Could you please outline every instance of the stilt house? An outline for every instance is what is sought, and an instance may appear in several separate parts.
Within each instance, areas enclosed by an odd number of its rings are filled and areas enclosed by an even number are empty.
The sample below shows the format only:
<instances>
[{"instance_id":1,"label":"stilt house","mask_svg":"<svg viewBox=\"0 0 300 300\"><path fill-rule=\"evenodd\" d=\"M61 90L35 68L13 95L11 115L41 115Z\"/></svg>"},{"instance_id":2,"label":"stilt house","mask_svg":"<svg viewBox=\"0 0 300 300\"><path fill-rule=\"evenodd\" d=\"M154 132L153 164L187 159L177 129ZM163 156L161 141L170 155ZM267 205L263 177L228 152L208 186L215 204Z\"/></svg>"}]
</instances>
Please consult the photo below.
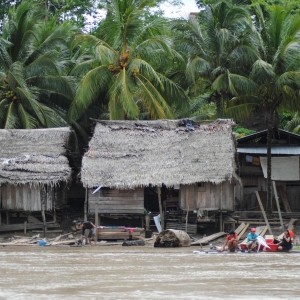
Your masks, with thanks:
<instances>
[{"instance_id":1,"label":"stilt house","mask_svg":"<svg viewBox=\"0 0 300 300\"><path fill-rule=\"evenodd\" d=\"M2 211L40 211L44 208L46 210L53 210L56 205L60 205L64 203L66 199L65 194L65 185L70 180L71 170L67 157L65 155L66 149L65 147L69 137L70 132L70 128L53 128L49 129L21 130L0 130L0 202Z\"/></svg>"},{"instance_id":2,"label":"stilt house","mask_svg":"<svg viewBox=\"0 0 300 300\"><path fill-rule=\"evenodd\" d=\"M263 205L265 205L267 194L267 130L265 130L237 139L237 148L239 168L239 175L241 179L242 185L237 184L235 188L236 206L237 210L250 211L261 211L257 201L255 191L259 192ZM272 133L271 156L271 177L273 182L272 187L273 196L275 197L275 185L277 195L279 199L282 212L300 211L300 174L299 170L300 142L300 136L284 130L274 128ZM273 209L277 211L276 201L273 201L274 205Z\"/></svg>"},{"instance_id":3,"label":"stilt house","mask_svg":"<svg viewBox=\"0 0 300 300\"><path fill-rule=\"evenodd\" d=\"M232 130L233 121L229 120L218 120L211 124L203 125L185 120L128 121L104 121L96 120L94 134L89 144L89 148L82 161L81 179L83 186L87 189L86 198L88 204L88 212L95 213L95 203L99 214L136 214L143 215L145 209L153 211L154 204L161 201L159 212L165 211L165 213L173 208L185 211L226 210L234 211L234 186L233 181L235 174L235 145Z\"/></svg>"}]
</instances>

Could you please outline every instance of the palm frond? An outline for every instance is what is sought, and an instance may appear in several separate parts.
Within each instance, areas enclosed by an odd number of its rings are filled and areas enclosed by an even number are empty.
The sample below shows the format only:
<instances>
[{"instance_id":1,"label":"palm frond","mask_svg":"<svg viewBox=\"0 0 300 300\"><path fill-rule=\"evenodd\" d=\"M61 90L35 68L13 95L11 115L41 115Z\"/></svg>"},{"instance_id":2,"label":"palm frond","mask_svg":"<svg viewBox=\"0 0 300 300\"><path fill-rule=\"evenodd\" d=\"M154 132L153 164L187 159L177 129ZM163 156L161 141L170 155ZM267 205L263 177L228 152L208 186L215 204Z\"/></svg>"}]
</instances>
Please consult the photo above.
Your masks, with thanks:
<instances>
[{"instance_id":1,"label":"palm frond","mask_svg":"<svg viewBox=\"0 0 300 300\"><path fill-rule=\"evenodd\" d=\"M171 109L168 105L165 100L159 93L155 87L146 78L141 76L137 76L137 80L138 80L141 91L139 95L142 100L147 107L150 114L151 119L160 119L173 118L173 114Z\"/></svg>"},{"instance_id":2,"label":"palm frond","mask_svg":"<svg viewBox=\"0 0 300 300\"><path fill-rule=\"evenodd\" d=\"M100 92L108 92L108 86L112 84L113 77L112 73L108 71L108 66L100 66L93 69L86 74L81 81L77 90L75 98L71 105L67 115L67 119L71 122L77 120L82 115L84 111L95 99Z\"/></svg>"},{"instance_id":3,"label":"palm frond","mask_svg":"<svg viewBox=\"0 0 300 300\"><path fill-rule=\"evenodd\" d=\"M15 106L14 102L10 102L12 103L8 104L7 111L4 122L4 128L7 129L14 129L19 127L20 123L20 121L18 117L16 105Z\"/></svg>"},{"instance_id":4,"label":"palm frond","mask_svg":"<svg viewBox=\"0 0 300 300\"><path fill-rule=\"evenodd\" d=\"M272 65L262 60L257 60L253 65L250 75L250 79L251 77L255 82L260 83L266 83L274 81L275 77L275 73L274 73Z\"/></svg>"},{"instance_id":5,"label":"palm frond","mask_svg":"<svg viewBox=\"0 0 300 300\"><path fill-rule=\"evenodd\" d=\"M20 102L17 108L19 116L22 124L22 128L27 129L31 129L38 128L38 122L34 117L30 115L21 103Z\"/></svg>"},{"instance_id":6,"label":"palm frond","mask_svg":"<svg viewBox=\"0 0 300 300\"><path fill-rule=\"evenodd\" d=\"M116 112L114 109L118 103L121 106L125 114L131 119L138 119L139 109L134 98L134 90L136 89L133 85L133 81L128 76L125 69L122 70L115 81L109 90L109 97L110 119L114 119L118 116L119 118L119 107ZM113 103L113 105L110 104Z\"/></svg>"}]
</instances>

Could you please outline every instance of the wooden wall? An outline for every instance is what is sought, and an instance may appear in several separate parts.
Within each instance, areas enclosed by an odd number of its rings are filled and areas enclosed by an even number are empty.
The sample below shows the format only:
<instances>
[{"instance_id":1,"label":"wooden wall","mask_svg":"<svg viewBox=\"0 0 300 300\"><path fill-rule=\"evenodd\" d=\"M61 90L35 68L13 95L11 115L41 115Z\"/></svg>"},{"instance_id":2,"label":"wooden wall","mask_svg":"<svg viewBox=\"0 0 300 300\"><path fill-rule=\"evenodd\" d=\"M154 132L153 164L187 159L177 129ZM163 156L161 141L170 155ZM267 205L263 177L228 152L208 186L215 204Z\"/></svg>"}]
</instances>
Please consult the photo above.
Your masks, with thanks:
<instances>
[{"instance_id":1,"label":"wooden wall","mask_svg":"<svg viewBox=\"0 0 300 300\"><path fill-rule=\"evenodd\" d=\"M28 185L20 185L16 186L7 184L3 184L1 187L1 193L2 209L15 210L37 211L41 211L41 196L39 188L31 187Z\"/></svg>"},{"instance_id":2,"label":"wooden wall","mask_svg":"<svg viewBox=\"0 0 300 300\"><path fill-rule=\"evenodd\" d=\"M200 208L202 210L213 210L211 209L220 210L218 209L234 211L234 188L233 183L227 181L217 185L208 182L199 184L187 185L180 185L180 207L185 210L188 208L190 210L196 210Z\"/></svg>"},{"instance_id":3,"label":"wooden wall","mask_svg":"<svg viewBox=\"0 0 300 300\"><path fill-rule=\"evenodd\" d=\"M236 182L235 188L235 192L236 202L238 205L237 209L250 210L261 210L255 206L256 198L255 191L267 191L267 180L263 176L257 177L259 176L245 176L241 178L242 180L243 186ZM286 191L291 210L294 211L300 211L300 181L284 182L286 181L277 181L276 186L282 185ZM272 184L272 196L274 195L273 186Z\"/></svg>"},{"instance_id":4,"label":"wooden wall","mask_svg":"<svg viewBox=\"0 0 300 300\"><path fill-rule=\"evenodd\" d=\"M15 186L7 184L4 184L0 186L1 193L0 194L1 209L14 210L37 211L41 211L41 199L45 199L45 210L52 210L53 208L54 200L56 203L56 205L60 205L66 201L64 184L60 186L54 187L47 186L47 190L38 187L28 185L30 184L20 185Z\"/></svg>"},{"instance_id":5,"label":"wooden wall","mask_svg":"<svg viewBox=\"0 0 300 300\"><path fill-rule=\"evenodd\" d=\"M88 196L89 206L89 213L95 213L95 204L98 200L98 210L99 214L103 213L110 214L144 214L144 188L138 188L133 190L122 190L102 189L98 192L93 195L93 190L89 190Z\"/></svg>"}]
</instances>

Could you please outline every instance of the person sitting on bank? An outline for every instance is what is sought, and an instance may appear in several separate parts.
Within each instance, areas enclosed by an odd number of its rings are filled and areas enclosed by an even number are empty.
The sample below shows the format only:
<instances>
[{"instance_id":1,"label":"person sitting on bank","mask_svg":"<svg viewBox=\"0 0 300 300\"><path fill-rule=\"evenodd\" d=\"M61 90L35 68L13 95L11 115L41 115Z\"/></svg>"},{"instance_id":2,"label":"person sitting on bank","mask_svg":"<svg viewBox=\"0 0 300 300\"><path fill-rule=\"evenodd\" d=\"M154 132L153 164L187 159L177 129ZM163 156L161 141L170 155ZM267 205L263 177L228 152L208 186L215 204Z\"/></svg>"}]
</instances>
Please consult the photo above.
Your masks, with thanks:
<instances>
[{"instance_id":1,"label":"person sitting on bank","mask_svg":"<svg viewBox=\"0 0 300 300\"><path fill-rule=\"evenodd\" d=\"M228 252L235 251L233 252L237 253L238 247L238 237L236 233L232 230L229 231L224 244L222 248L221 247L221 251L224 251L226 246L227 246L227 248Z\"/></svg>"},{"instance_id":2,"label":"person sitting on bank","mask_svg":"<svg viewBox=\"0 0 300 300\"><path fill-rule=\"evenodd\" d=\"M278 251L290 251L292 247L291 236L290 238L289 230L284 230L282 241L280 242L278 247Z\"/></svg>"},{"instance_id":3,"label":"person sitting on bank","mask_svg":"<svg viewBox=\"0 0 300 300\"><path fill-rule=\"evenodd\" d=\"M260 235L256 234L256 228L251 228L250 231L247 236L247 245L248 251L251 251L256 249L258 245L257 242L257 237Z\"/></svg>"},{"instance_id":4,"label":"person sitting on bank","mask_svg":"<svg viewBox=\"0 0 300 300\"><path fill-rule=\"evenodd\" d=\"M79 240L79 241L81 244L85 235L85 230L88 229L90 230L88 236L89 242L92 247L92 245L91 240L93 236L94 242L95 247L96 245L96 233L95 231L96 227L92 222L88 221L84 222L81 222L78 227L82 229L82 234Z\"/></svg>"}]
</instances>

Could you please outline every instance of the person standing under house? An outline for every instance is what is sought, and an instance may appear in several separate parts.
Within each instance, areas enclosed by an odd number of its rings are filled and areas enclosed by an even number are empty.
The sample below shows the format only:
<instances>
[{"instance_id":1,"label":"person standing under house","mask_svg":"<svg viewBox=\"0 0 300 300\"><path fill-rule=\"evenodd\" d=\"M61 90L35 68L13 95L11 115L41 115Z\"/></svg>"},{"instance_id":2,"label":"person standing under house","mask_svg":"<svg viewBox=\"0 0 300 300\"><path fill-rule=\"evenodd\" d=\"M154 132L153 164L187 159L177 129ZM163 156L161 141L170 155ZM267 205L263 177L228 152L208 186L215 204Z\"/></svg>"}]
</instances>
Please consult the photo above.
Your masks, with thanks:
<instances>
[{"instance_id":1,"label":"person standing under house","mask_svg":"<svg viewBox=\"0 0 300 300\"><path fill-rule=\"evenodd\" d=\"M236 233L232 230L229 231L224 244L222 248L221 247L221 252L224 251L226 246L227 246L228 253L232 251L234 251L236 254L238 250L238 237Z\"/></svg>"},{"instance_id":2,"label":"person standing under house","mask_svg":"<svg viewBox=\"0 0 300 300\"><path fill-rule=\"evenodd\" d=\"M96 231L96 226L91 222L89 221L85 221L87 222L81 222L78 227L82 229L82 234L79 240L79 241L82 245L83 238L85 237L85 230L89 229L88 239L91 246L92 246L91 240L93 236L94 240L94 244L96 247L96 234L95 229Z\"/></svg>"},{"instance_id":3,"label":"person standing under house","mask_svg":"<svg viewBox=\"0 0 300 300\"><path fill-rule=\"evenodd\" d=\"M253 251L251 250L255 250L255 247L256 249L258 245L256 240L259 235L257 234L256 233L256 228L251 228L250 231L247 236L247 244L248 252Z\"/></svg>"}]
</instances>

